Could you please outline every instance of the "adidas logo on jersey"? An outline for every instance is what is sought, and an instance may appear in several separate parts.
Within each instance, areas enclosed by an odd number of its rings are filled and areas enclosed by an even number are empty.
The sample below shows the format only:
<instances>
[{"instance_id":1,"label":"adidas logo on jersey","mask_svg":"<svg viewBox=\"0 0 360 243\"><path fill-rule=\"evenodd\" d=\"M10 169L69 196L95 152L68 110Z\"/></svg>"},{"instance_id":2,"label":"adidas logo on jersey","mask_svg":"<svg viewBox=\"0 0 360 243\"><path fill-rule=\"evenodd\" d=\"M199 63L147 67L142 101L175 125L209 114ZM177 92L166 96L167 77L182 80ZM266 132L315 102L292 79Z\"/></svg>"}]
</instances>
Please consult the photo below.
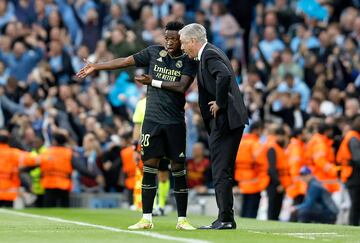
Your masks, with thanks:
<instances>
[{"instance_id":1,"label":"adidas logo on jersey","mask_svg":"<svg viewBox=\"0 0 360 243\"><path fill-rule=\"evenodd\" d=\"M156 59L157 61L162 62L162 57L158 57L160 58Z\"/></svg>"},{"instance_id":2,"label":"adidas logo on jersey","mask_svg":"<svg viewBox=\"0 0 360 243\"><path fill-rule=\"evenodd\" d=\"M180 152L179 158L184 158L185 156L183 152L181 154Z\"/></svg>"}]
</instances>

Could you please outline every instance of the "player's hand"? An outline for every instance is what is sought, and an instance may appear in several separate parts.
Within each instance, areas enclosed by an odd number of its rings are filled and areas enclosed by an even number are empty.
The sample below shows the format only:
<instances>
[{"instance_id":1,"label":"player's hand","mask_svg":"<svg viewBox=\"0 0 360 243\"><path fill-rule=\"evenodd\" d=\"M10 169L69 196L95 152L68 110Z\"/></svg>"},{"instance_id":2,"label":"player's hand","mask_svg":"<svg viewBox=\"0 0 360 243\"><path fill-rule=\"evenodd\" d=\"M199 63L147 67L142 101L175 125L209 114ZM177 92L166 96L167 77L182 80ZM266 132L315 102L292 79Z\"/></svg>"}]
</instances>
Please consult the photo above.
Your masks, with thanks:
<instances>
[{"instance_id":1,"label":"player's hand","mask_svg":"<svg viewBox=\"0 0 360 243\"><path fill-rule=\"evenodd\" d=\"M213 116L216 117L216 115L219 109L220 109L216 103L216 101L212 101L208 103L210 106L210 111Z\"/></svg>"},{"instance_id":2,"label":"player's hand","mask_svg":"<svg viewBox=\"0 0 360 243\"><path fill-rule=\"evenodd\" d=\"M95 71L95 64L93 63L88 62L90 61L84 60L86 64L76 75L77 78L82 79L86 78L89 75L93 72Z\"/></svg>"},{"instance_id":3,"label":"player's hand","mask_svg":"<svg viewBox=\"0 0 360 243\"><path fill-rule=\"evenodd\" d=\"M141 76L135 76L134 80L135 78L135 82L136 81L144 85L151 85L152 79L152 77L151 76L146 74L142 74Z\"/></svg>"}]
</instances>

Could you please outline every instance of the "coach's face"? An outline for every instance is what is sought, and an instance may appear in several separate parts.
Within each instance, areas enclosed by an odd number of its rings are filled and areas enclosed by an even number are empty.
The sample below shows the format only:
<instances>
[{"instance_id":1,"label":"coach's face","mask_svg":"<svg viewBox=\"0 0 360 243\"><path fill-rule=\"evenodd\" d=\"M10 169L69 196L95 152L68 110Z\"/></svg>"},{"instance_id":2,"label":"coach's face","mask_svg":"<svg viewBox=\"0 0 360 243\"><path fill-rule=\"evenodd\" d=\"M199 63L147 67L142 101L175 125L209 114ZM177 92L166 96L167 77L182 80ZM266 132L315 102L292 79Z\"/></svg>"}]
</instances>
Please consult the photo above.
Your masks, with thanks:
<instances>
[{"instance_id":1,"label":"coach's face","mask_svg":"<svg viewBox=\"0 0 360 243\"><path fill-rule=\"evenodd\" d=\"M166 30L165 33L165 47L169 54L175 56L173 55L179 54L180 50L181 52L180 46L181 48L180 38L180 34L179 36L178 31L170 30Z\"/></svg>"},{"instance_id":2,"label":"coach's face","mask_svg":"<svg viewBox=\"0 0 360 243\"><path fill-rule=\"evenodd\" d=\"M186 38L182 35L180 35L181 47L181 49L190 57L188 58L193 58L197 57L197 54L194 47L194 40L189 38Z\"/></svg>"}]
</instances>

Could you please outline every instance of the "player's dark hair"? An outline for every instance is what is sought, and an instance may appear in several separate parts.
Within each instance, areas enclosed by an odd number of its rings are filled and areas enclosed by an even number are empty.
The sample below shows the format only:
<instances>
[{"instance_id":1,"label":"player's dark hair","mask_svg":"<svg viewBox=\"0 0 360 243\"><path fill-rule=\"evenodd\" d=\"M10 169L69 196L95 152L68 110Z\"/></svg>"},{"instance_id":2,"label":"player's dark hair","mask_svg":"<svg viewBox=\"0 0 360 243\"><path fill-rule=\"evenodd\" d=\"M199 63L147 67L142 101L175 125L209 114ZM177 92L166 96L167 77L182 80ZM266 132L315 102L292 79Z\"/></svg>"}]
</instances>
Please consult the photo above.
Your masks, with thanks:
<instances>
[{"instance_id":1,"label":"player's dark hair","mask_svg":"<svg viewBox=\"0 0 360 243\"><path fill-rule=\"evenodd\" d=\"M184 26L185 25L181 22L177 21L170 21L170 23L169 21L165 27L165 30L176 31L177 31L181 30Z\"/></svg>"}]
</instances>

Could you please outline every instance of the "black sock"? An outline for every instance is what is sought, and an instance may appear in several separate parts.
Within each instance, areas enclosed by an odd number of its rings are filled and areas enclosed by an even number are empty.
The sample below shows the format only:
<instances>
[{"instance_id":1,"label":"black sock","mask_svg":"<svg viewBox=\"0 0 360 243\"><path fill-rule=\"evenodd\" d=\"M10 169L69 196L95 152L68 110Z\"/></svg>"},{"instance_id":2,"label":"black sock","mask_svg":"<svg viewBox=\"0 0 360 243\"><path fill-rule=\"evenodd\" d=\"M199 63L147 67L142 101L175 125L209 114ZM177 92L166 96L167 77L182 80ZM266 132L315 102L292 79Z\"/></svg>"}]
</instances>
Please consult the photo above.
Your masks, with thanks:
<instances>
[{"instance_id":1,"label":"black sock","mask_svg":"<svg viewBox=\"0 0 360 243\"><path fill-rule=\"evenodd\" d=\"M152 213L153 205L157 189L156 182L156 178L158 171L158 169L147 166L144 166L143 169L142 191L142 203L143 213L146 214Z\"/></svg>"},{"instance_id":2,"label":"black sock","mask_svg":"<svg viewBox=\"0 0 360 243\"><path fill-rule=\"evenodd\" d=\"M186 170L182 170L180 171L173 171L172 174L174 178L174 194L176 202L177 205L178 217L186 217L188 198L188 191L186 179Z\"/></svg>"}]
</instances>

